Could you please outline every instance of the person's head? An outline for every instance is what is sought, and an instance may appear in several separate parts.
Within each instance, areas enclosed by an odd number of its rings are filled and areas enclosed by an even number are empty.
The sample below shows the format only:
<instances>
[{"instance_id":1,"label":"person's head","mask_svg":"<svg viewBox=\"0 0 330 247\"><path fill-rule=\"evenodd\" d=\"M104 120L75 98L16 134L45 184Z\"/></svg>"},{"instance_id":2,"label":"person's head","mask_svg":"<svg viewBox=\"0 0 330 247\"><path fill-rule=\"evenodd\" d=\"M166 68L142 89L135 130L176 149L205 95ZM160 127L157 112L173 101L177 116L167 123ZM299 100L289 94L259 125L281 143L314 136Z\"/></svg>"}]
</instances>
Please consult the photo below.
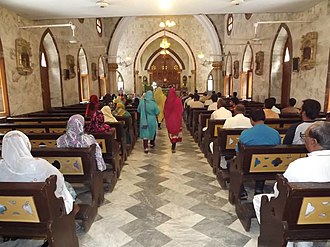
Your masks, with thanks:
<instances>
[{"instance_id":1,"label":"person's head","mask_svg":"<svg viewBox=\"0 0 330 247\"><path fill-rule=\"evenodd\" d=\"M195 92L193 93L198 94L198 90L197 89L193 91Z\"/></svg>"},{"instance_id":2,"label":"person's head","mask_svg":"<svg viewBox=\"0 0 330 247\"><path fill-rule=\"evenodd\" d=\"M217 93L218 98L221 98L222 97L222 93L220 92Z\"/></svg>"},{"instance_id":3,"label":"person's head","mask_svg":"<svg viewBox=\"0 0 330 247\"><path fill-rule=\"evenodd\" d=\"M205 91L203 94L203 96L207 96L209 94Z\"/></svg>"},{"instance_id":4,"label":"person's head","mask_svg":"<svg viewBox=\"0 0 330 247\"><path fill-rule=\"evenodd\" d=\"M249 114L251 123L253 126L258 123L264 123L265 119L265 114L263 110L264 109L258 108L251 110Z\"/></svg>"},{"instance_id":5,"label":"person's head","mask_svg":"<svg viewBox=\"0 0 330 247\"><path fill-rule=\"evenodd\" d=\"M73 133L76 135L82 135L84 132L84 125L85 121L83 116L79 114L74 114L76 115L71 116L68 121L67 124L67 130L66 130L68 135L70 135Z\"/></svg>"},{"instance_id":6,"label":"person's head","mask_svg":"<svg viewBox=\"0 0 330 247\"><path fill-rule=\"evenodd\" d=\"M212 91L212 95L216 94L216 92L214 91Z\"/></svg>"},{"instance_id":7,"label":"person's head","mask_svg":"<svg viewBox=\"0 0 330 247\"><path fill-rule=\"evenodd\" d=\"M274 97L270 97L271 101L272 100L274 106L276 103L276 98Z\"/></svg>"},{"instance_id":8,"label":"person's head","mask_svg":"<svg viewBox=\"0 0 330 247\"><path fill-rule=\"evenodd\" d=\"M149 90L145 93L144 98L144 99L148 101L149 100L154 100L153 94L151 90Z\"/></svg>"},{"instance_id":9,"label":"person's head","mask_svg":"<svg viewBox=\"0 0 330 247\"><path fill-rule=\"evenodd\" d=\"M233 97L237 97L237 92L233 92Z\"/></svg>"},{"instance_id":10,"label":"person's head","mask_svg":"<svg viewBox=\"0 0 330 247\"><path fill-rule=\"evenodd\" d=\"M95 104L99 102L97 95L91 95L90 98L90 103L91 103Z\"/></svg>"},{"instance_id":11,"label":"person's head","mask_svg":"<svg viewBox=\"0 0 330 247\"><path fill-rule=\"evenodd\" d=\"M195 94L194 97L194 101L199 101L200 97L198 94Z\"/></svg>"},{"instance_id":12,"label":"person's head","mask_svg":"<svg viewBox=\"0 0 330 247\"><path fill-rule=\"evenodd\" d=\"M20 168L13 165L20 165L21 168L24 169L24 161L23 159L27 157L32 157L31 152L31 146L30 142L28 138L25 134L20 131L16 130L15 130L7 132L3 138L2 145L2 158L4 159L8 166L10 166L13 170L18 171L16 170Z\"/></svg>"},{"instance_id":13,"label":"person's head","mask_svg":"<svg viewBox=\"0 0 330 247\"><path fill-rule=\"evenodd\" d=\"M218 98L216 94L212 94L211 98L212 102L217 102Z\"/></svg>"},{"instance_id":14,"label":"person's head","mask_svg":"<svg viewBox=\"0 0 330 247\"><path fill-rule=\"evenodd\" d=\"M296 99L294 98L290 98L289 101L289 106L294 107L296 103Z\"/></svg>"},{"instance_id":15,"label":"person's head","mask_svg":"<svg viewBox=\"0 0 330 247\"><path fill-rule=\"evenodd\" d=\"M192 100L194 98L194 94L190 93L192 94L189 94L189 96Z\"/></svg>"},{"instance_id":16,"label":"person's head","mask_svg":"<svg viewBox=\"0 0 330 247\"><path fill-rule=\"evenodd\" d=\"M103 99L103 103L106 105L110 103L111 101L112 103L112 96L108 93L104 95Z\"/></svg>"},{"instance_id":17,"label":"person's head","mask_svg":"<svg viewBox=\"0 0 330 247\"><path fill-rule=\"evenodd\" d=\"M232 97L230 100L229 104L232 106L235 106L239 104L239 99L235 97Z\"/></svg>"},{"instance_id":18,"label":"person's head","mask_svg":"<svg viewBox=\"0 0 330 247\"><path fill-rule=\"evenodd\" d=\"M271 109L274 105L274 100L272 98L268 98L266 99L265 99L264 103L264 107L267 109Z\"/></svg>"},{"instance_id":19,"label":"person's head","mask_svg":"<svg viewBox=\"0 0 330 247\"><path fill-rule=\"evenodd\" d=\"M102 111L98 110L95 112L94 113L90 121L91 123L98 124L103 124L104 122L104 116Z\"/></svg>"},{"instance_id":20,"label":"person's head","mask_svg":"<svg viewBox=\"0 0 330 247\"><path fill-rule=\"evenodd\" d=\"M321 106L319 102L315 100L311 99L305 99L307 100L303 100L303 104L301 108L301 113L303 120L313 120L318 117L319 113L321 109Z\"/></svg>"},{"instance_id":21,"label":"person's head","mask_svg":"<svg viewBox=\"0 0 330 247\"><path fill-rule=\"evenodd\" d=\"M234 111L235 115L238 114L244 114L245 112L245 106L242 104L237 104L235 107Z\"/></svg>"},{"instance_id":22,"label":"person's head","mask_svg":"<svg viewBox=\"0 0 330 247\"><path fill-rule=\"evenodd\" d=\"M218 109L222 107L225 107L226 103L225 100L224 100L220 98L221 99L218 99L217 103L217 107Z\"/></svg>"},{"instance_id":23,"label":"person's head","mask_svg":"<svg viewBox=\"0 0 330 247\"><path fill-rule=\"evenodd\" d=\"M330 122L320 121L315 122L315 123L308 127L305 133L304 137L305 141L305 145L307 149L309 152L321 150L330 150L330 137L329 139L330 133Z\"/></svg>"}]
</instances>

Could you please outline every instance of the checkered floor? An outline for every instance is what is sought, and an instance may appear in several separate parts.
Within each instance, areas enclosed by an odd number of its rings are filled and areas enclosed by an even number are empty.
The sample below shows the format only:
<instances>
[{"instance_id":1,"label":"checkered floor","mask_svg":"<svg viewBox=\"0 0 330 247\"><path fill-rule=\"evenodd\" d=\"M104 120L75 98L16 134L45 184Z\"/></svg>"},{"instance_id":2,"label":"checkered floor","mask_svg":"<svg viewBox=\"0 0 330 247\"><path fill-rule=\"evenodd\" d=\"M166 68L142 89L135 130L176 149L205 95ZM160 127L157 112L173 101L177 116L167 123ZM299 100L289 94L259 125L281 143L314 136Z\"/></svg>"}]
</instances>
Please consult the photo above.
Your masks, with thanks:
<instances>
[{"instance_id":1,"label":"checkered floor","mask_svg":"<svg viewBox=\"0 0 330 247\"><path fill-rule=\"evenodd\" d=\"M173 246L177 247L212 246L222 247L239 246L257 246L256 240L259 233L259 225L253 220L250 232L245 232L236 216L233 206L228 203L228 194L227 190L221 190L205 158L189 134L184 132L183 143L178 145L176 153L172 154L166 130L164 128L158 132L155 149L151 150L148 154L144 154L141 140L138 141L132 153L129 157L114 191L105 195L106 203L98 209L99 216L88 233L79 236L80 246L87 247L131 246L137 247L146 246L144 247Z\"/></svg>"}]
</instances>

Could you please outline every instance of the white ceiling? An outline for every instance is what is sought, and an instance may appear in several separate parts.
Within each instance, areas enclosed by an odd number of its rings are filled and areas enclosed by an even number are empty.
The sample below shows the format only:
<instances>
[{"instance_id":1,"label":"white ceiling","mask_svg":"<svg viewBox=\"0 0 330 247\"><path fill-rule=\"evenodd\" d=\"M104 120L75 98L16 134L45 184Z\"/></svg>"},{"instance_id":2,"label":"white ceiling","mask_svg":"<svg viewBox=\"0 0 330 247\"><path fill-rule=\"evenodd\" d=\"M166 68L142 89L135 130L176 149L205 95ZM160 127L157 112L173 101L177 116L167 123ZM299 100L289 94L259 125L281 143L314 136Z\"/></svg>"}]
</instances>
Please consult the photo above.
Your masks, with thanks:
<instances>
[{"instance_id":1,"label":"white ceiling","mask_svg":"<svg viewBox=\"0 0 330 247\"><path fill-rule=\"evenodd\" d=\"M156 15L160 16L171 15L213 14L236 13L254 13L277 12L298 12L308 9L323 0L235 0L239 2L244 2L239 5L235 5L230 2L234 0L105 0L111 4L106 8L99 8L96 4L96 0L0 0L0 6L10 9L23 16L34 20L45 19L77 18L100 17L142 16L149 16ZM160 1L169 3L171 7L168 9L160 9Z\"/></svg>"}]
</instances>

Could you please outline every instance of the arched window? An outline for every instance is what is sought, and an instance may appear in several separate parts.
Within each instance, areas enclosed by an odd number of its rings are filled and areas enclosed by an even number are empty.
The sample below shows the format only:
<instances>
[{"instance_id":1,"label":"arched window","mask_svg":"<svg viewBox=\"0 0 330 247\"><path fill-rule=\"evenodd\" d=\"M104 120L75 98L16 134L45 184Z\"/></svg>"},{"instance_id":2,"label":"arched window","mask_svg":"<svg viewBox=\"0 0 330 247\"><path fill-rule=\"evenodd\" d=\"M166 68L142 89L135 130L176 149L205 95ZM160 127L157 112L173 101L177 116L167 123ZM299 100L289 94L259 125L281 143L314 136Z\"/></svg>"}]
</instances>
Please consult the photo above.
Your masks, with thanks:
<instances>
[{"instance_id":1,"label":"arched window","mask_svg":"<svg viewBox=\"0 0 330 247\"><path fill-rule=\"evenodd\" d=\"M290 52L288 47L286 47L284 59L284 62L289 62L290 60Z\"/></svg>"},{"instance_id":2,"label":"arched window","mask_svg":"<svg viewBox=\"0 0 330 247\"><path fill-rule=\"evenodd\" d=\"M87 60L85 52L83 48L80 48L79 51L78 55L79 75L79 81L80 97L81 101L88 101L90 96L90 81L88 71Z\"/></svg>"},{"instance_id":3,"label":"arched window","mask_svg":"<svg viewBox=\"0 0 330 247\"><path fill-rule=\"evenodd\" d=\"M122 75L121 76L120 72L117 71L117 76L118 74L117 79L117 89L118 91L121 90L123 91L124 89L124 81Z\"/></svg>"},{"instance_id":4,"label":"arched window","mask_svg":"<svg viewBox=\"0 0 330 247\"><path fill-rule=\"evenodd\" d=\"M9 108L7 90L6 80L5 71L5 64L4 60L2 44L1 39L0 40L0 88L0 116L8 116L9 114Z\"/></svg>"},{"instance_id":5,"label":"arched window","mask_svg":"<svg viewBox=\"0 0 330 247\"><path fill-rule=\"evenodd\" d=\"M43 68L47 67L47 63L46 59L45 54L46 53L42 52L41 57L41 67L45 67Z\"/></svg>"},{"instance_id":6,"label":"arched window","mask_svg":"<svg viewBox=\"0 0 330 247\"><path fill-rule=\"evenodd\" d=\"M253 53L252 48L249 42L248 42L245 48L242 64L242 71L240 79L240 86L241 98L244 99L250 99L252 98L253 84Z\"/></svg>"},{"instance_id":7,"label":"arched window","mask_svg":"<svg viewBox=\"0 0 330 247\"><path fill-rule=\"evenodd\" d=\"M102 57L101 55L98 60L99 82L99 88L100 96L104 96L107 92L106 81L106 76L104 64Z\"/></svg>"},{"instance_id":8,"label":"arched window","mask_svg":"<svg viewBox=\"0 0 330 247\"><path fill-rule=\"evenodd\" d=\"M230 36L233 29L233 15L231 14L229 14L227 20L227 32L228 36Z\"/></svg>"},{"instance_id":9,"label":"arched window","mask_svg":"<svg viewBox=\"0 0 330 247\"><path fill-rule=\"evenodd\" d=\"M208 92L212 92L214 89L214 82L213 75L211 74L209 74L207 82L207 90Z\"/></svg>"},{"instance_id":10,"label":"arched window","mask_svg":"<svg viewBox=\"0 0 330 247\"><path fill-rule=\"evenodd\" d=\"M96 29L99 36L100 37L102 37L103 27L102 26L102 22L100 18L97 18L96 21Z\"/></svg>"}]
</instances>

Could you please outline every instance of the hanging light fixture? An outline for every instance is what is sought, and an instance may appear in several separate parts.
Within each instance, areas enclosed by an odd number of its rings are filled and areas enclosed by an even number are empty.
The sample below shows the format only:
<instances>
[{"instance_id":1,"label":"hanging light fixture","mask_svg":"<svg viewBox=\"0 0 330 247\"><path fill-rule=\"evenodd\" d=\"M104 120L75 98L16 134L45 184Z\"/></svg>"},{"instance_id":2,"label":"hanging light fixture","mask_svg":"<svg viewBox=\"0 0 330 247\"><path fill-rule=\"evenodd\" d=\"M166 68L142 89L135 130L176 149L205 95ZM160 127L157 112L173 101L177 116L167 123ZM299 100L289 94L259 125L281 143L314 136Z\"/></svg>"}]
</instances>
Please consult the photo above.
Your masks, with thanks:
<instances>
[{"instance_id":1,"label":"hanging light fixture","mask_svg":"<svg viewBox=\"0 0 330 247\"><path fill-rule=\"evenodd\" d=\"M175 26L177 24L172 20L173 21L169 20L165 20L167 21L161 21L159 25L160 27L164 29L164 35L160 44L160 47L164 49L168 49L172 43L168 42L166 35L166 27L170 28L171 27Z\"/></svg>"},{"instance_id":2,"label":"hanging light fixture","mask_svg":"<svg viewBox=\"0 0 330 247\"><path fill-rule=\"evenodd\" d=\"M162 39L161 44L160 42L160 47L164 49L168 49L170 47L171 43L169 42L168 41L166 36L165 35Z\"/></svg>"}]
</instances>

